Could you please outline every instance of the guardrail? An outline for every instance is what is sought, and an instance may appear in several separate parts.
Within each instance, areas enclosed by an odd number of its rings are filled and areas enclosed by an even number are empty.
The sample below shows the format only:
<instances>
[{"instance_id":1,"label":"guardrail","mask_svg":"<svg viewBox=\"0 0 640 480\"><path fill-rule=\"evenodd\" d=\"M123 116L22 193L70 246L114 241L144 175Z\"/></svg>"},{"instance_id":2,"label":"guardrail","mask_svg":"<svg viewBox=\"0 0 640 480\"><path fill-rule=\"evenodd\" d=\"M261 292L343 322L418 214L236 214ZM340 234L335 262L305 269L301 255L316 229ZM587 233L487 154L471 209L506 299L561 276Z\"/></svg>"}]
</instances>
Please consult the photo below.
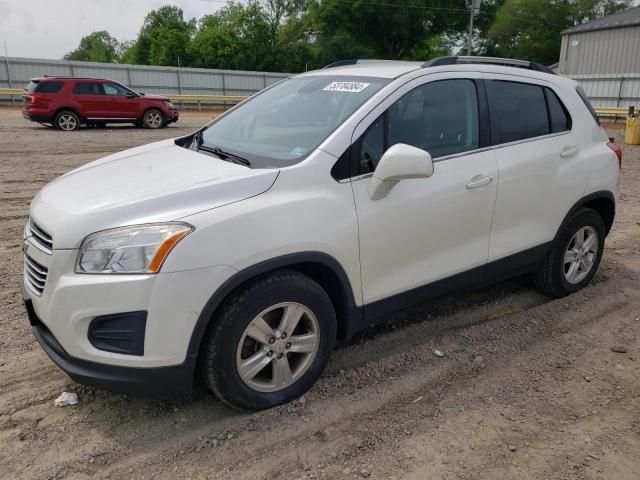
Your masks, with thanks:
<instances>
[{"instance_id":1,"label":"guardrail","mask_svg":"<svg viewBox=\"0 0 640 480\"><path fill-rule=\"evenodd\" d=\"M625 107L595 107L595 110L598 117L606 117L610 118L612 117L615 121L619 117L627 118L629 112L629 108Z\"/></svg>"},{"instance_id":2,"label":"guardrail","mask_svg":"<svg viewBox=\"0 0 640 480\"><path fill-rule=\"evenodd\" d=\"M245 96L212 95L172 94L165 95L161 95L168 98L172 101L180 103L197 104L199 110L203 103L226 104L233 104L238 103L249 97ZM21 99L24 92L23 89L0 88L0 96L18 97Z\"/></svg>"},{"instance_id":3,"label":"guardrail","mask_svg":"<svg viewBox=\"0 0 640 480\"><path fill-rule=\"evenodd\" d=\"M22 96L24 90L23 89L7 88L0 88L0 95L17 96Z\"/></svg>"}]
</instances>

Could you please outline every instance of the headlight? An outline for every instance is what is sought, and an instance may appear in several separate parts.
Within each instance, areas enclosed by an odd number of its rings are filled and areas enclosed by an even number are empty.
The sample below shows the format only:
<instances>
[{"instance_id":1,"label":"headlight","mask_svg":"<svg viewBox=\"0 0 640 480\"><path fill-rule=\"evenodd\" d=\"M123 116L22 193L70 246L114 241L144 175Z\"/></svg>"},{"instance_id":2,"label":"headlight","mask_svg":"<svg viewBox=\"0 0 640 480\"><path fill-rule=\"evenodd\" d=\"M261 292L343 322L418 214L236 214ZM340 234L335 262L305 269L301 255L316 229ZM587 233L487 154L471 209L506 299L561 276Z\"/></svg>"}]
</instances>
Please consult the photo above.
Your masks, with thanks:
<instances>
[{"instance_id":1,"label":"headlight","mask_svg":"<svg viewBox=\"0 0 640 480\"><path fill-rule=\"evenodd\" d=\"M30 236L31 236L30 221L30 217L28 217L27 221L24 228L23 235L23 239L25 239Z\"/></svg>"},{"instance_id":2,"label":"headlight","mask_svg":"<svg viewBox=\"0 0 640 480\"><path fill-rule=\"evenodd\" d=\"M75 273L155 273L159 271L164 261L171 250L178 242L193 230L193 226L183 223L169 223L165 224L152 224L110 229L92 234L85 238L80 248L76 265Z\"/></svg>"},{"instance_id":3,"label":"headlight","mask_svg":"<svg viewBox=\"0 0 640 480\"><path fill-rule=\"evenodd\" d=\"M166 100L165 99L165 103L169 108L174 109L176 109L175 105L170 101Z\"/></svg>"}]
</instances>

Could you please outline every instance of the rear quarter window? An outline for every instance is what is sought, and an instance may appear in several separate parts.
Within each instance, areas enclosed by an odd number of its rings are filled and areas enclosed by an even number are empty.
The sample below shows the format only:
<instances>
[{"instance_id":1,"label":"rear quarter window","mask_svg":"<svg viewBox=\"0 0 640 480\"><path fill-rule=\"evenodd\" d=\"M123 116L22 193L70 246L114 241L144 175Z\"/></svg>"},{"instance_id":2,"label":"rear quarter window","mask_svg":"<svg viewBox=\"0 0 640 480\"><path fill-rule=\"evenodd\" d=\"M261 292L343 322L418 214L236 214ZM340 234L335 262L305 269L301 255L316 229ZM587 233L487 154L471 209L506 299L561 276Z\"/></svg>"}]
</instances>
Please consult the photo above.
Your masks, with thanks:
<instances>
[{"instance_id":1,"label":"rear quarter window","mask_svg":"<svg viewBox=\"0 0 640 480\"><path fill-rule=\"evenodd\" d=\"M584 103L587 108L598 125L600 125L599 120L597 114L590 101L588 97L581 86L577 86L579 87L576 87L576 91L581 99Z\"/></svg>"},{"instance_id":2,"label":"rear quarter window","mask_svg":"<svg viewBox=\"0 0 640 480\"><path fill-rule=\"evenodd\" d=\"M571 129L571 118L561 101L551 89L545 87L545 95L546 95L549 112L549 117L551 125L551 133L556 133L566 131Z\"/></svg>"},{"instance_id":3,"label":"rear quarter window","mask_svg":"<svg viewBox=\"0 0 640 480\"><path fill-rule=\"evenodd\" d=\"M34 92L39 93L56 93L63 87L64 83L60 82L48 81L50 82L40 82L35 88Z\"/></svg>"}]
</instances>

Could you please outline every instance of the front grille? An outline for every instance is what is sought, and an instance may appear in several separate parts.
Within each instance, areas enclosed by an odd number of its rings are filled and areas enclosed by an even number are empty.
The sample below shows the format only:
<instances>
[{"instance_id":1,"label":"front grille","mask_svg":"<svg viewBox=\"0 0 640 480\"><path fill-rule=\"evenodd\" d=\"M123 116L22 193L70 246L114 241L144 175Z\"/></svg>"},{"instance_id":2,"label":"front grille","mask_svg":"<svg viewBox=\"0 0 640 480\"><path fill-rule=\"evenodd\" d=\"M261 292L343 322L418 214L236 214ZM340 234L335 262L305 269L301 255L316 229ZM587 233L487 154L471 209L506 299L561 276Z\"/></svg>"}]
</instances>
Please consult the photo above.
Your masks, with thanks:
<instances>
[{"instance_id":1,"label":"front grille","mask_svg":"<svg viewBox=\"0 0 640 480\"><path fill-rule=\"evenodd\" d=\"M46 232L31 218L29 220L29 232L35 242L36 243L50 253L53 248L53 240L51 235Z\"/></svg>"},{"instance_id":2,"label":"front grille","mask_svg":"<svg viewBox=\"0 0 640 480\"><path fill-rule=\"evenodd\" d=\"M24 258L25 267L24 271L26 283L37 295L42 295L44 290L48 272L48 269L37 262L25 253Z\"/></svg>"}]
</instances>

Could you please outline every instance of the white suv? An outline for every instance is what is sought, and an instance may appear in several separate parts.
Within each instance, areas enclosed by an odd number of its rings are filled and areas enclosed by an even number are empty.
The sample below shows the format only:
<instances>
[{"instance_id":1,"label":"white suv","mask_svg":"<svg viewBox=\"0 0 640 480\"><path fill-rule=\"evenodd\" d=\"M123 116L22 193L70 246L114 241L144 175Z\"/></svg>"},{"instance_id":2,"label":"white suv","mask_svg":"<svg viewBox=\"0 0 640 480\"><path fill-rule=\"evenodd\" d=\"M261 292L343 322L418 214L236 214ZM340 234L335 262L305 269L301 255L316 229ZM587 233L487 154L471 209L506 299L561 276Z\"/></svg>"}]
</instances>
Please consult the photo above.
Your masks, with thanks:
<instances>
[{"instance_id":1,"label":"white suv","mask_svg":"<svg viewBox=\"0 0 640 480\"><path fill-rule=\"evenodd\" d=\"M621 159L620 149L607 138L577 83L529 62L487 58L445 57L426 62L354 61L293 77L260 92L189 136L150 144L109 156L76 169L43 188L33 200L24 236L24 293L34 334L53 361L77 382L150 397L177 398L190 394L197 363L209 387L226 403L245 409L262 409L286 402L303 394L322 373L337 340L345 340L359 330L389 318L389 314L441 294L517 274L534 273L540 288L558 298L585 287L595 274L614 218Z\"/></svg>"}]
</instances>

